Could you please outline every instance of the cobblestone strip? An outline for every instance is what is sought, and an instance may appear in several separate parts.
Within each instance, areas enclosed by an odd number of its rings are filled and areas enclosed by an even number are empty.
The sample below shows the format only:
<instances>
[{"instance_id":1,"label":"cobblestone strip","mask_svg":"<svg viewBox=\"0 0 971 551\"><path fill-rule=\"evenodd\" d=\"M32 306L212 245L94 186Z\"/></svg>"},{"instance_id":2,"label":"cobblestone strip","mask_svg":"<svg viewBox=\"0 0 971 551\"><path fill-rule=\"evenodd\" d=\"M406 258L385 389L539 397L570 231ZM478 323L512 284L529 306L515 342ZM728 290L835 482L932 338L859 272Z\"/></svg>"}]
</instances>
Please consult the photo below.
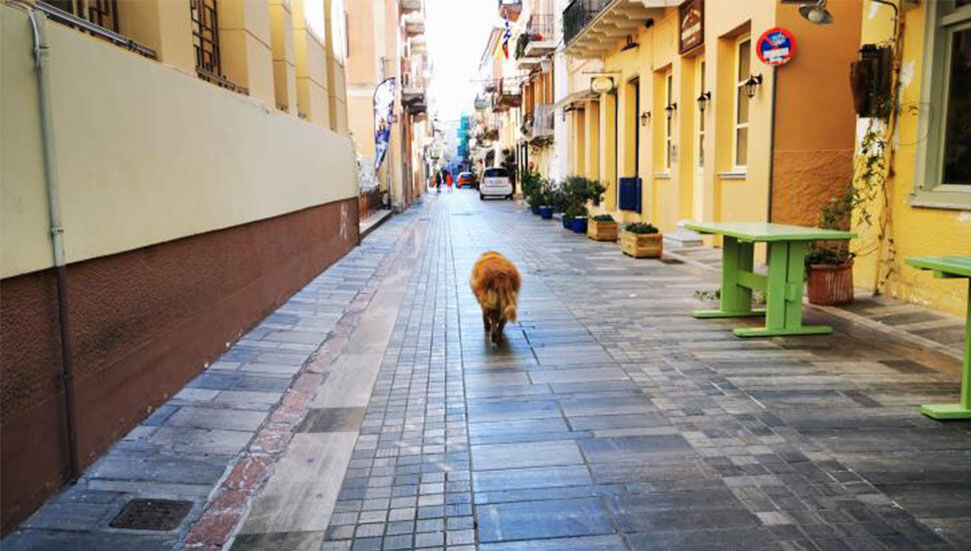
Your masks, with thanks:
<instances>
[{"instance_id":1,"label":"cobblestone strip","mask_svg":"<svg viewBox=\"0 0 971 551\"><path fill-rule=\"evenodd\" d=\"M318 389L325 380L327 372L346 344L362 313L371 302L383 277L396 260L408 235L400 226L392 230L400 233L391 248L387 251L364 287L356 295L315 353L310 357L265 423L211 495L199 519L187 534L184 544L186 549L214 550L222 548L240 528L254 497L272 474L275 462L281 457L299 424L307 413ZM411 212L410 217L409 225L414 222L415 214Z\"/></svg>"},{"instance_id":2,"label":"cobblestone strip","mask_svg":"<svg viewBox=\"0 0 971 551\"><path fill-rule=\"evenodd\" d=\"M361 431L321 550L442 548L474 550L474 536L459 319L454 294L456 283L449 240L446 208L437 207L420 261L412 276L367 407Z\"/></svg>"}]
</instances>

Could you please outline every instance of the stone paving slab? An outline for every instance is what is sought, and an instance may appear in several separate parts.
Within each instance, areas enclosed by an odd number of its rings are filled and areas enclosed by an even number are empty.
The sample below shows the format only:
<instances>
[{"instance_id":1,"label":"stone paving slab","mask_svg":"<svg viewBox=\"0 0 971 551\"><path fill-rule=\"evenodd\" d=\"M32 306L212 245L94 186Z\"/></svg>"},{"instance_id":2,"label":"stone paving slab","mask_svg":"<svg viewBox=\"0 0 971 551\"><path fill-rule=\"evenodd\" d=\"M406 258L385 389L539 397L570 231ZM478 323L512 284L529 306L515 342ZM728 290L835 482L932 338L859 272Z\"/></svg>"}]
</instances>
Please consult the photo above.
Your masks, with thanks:
<instances>
[{"instance_id":1,"label":"stone paving slab","mask_svg":"<svg viewBox=\"0 0 971 551\"><path fill-rule=\"evenodd\" d=\"M271 449L273 465L238 463L220 486L254 472L271 473L250 491L252 509L239 534L225 533L232 549L461 549L465 550L752 549L971 549L971 423L940 423L919 415L919 403L956 395L960 384L955 357L878 327L814 310L806 316L837 328L832 336L739 340L729 331L746 320L695 320L689 312L700 305L693 292L718 285L709 260L675 263L622 256L613 243L592 242L505 202L481 202L463 191L429 200L421 209L392 218L368 239L385 236L351 262L334 265L332 284L271 316L118 447L145 464L146 480L91 479L84 491L66 492L24 529L54 548L66 541L153 549L179 545L167 534L52 531L48 522L103 525L128 495L169 492L212 507L235 493L212 493L214 472L238 456L189 457L185 465L147 460L172 451L175 439L152 439L160 430L245 432L221 423L248 423L264 414L270 427L282 412L269 398L283 394L287 370L312 346L302 334L331 334L307 367L314 384L297 382L301 406L286 417L290 431L256 437L245 449ZM524 277L518 322L506 326L506 342L494 347L484 336L478 306L466 282L476 257L491 248L514 260ZM401 254L383 287L385 300L359 301L354 292L390 254ZM247 411L239 420L205 419L198 410L218 408ZM896 327L923 327L937 321L898 316ZM104 460L104 477L130 467ZM211 445L231 449L236 441L217 437ZM245 366L279 366L278 372L243 370ZM884 309L879 316L914 313ZM350 314L334 314L342 303Z\"/></svg>"},{"instance_id":2,"label":"stone paving slab","mask_svg":"<svg viewBox=\"0 0 971 551\"><path fill-rule=\"evenodd\" d=\"M971 430L967 424L939 424L921 417L916 406L929 394L956 394L952 357L814 312L808 315L837 325L833 337L739 341L729 331L742 322L692 319L688 313L699 305L692 291L713 286L714 274L695 265L628 259L611 244L590 242L506 204L480 203L459 193L435 201L428 239L384 355L358 440L321 549L435 548L522 549L957 549L971 542L965 483L971 478ZM499 250L516 262L524 276L518 323L507 326L505 343L494 347L484 340L477 306L465 280L477 255L487 249ZM941 464L929 473L928 461Z\"/></svg>"}]
</instances>

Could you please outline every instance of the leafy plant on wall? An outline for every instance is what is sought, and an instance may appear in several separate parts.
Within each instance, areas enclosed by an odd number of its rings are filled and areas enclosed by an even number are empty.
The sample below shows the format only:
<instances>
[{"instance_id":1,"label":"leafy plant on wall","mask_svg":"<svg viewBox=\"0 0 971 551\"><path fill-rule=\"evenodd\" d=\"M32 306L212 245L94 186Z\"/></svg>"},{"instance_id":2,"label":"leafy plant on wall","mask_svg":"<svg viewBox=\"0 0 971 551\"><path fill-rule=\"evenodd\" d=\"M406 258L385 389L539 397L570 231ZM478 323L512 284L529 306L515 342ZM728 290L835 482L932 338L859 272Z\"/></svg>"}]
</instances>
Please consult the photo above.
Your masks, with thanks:
<instances>
[{"instance_id":1,"label":"leafy plant on wall","mask_svg":"<svg viewBox=\"0 0 971 551\"><path fill-rule=\"evenodd\" d=\"M884 43L877 46L889 47L892 52L889 86L882 87L884 96L872 99L874 104L880 106L879 116L868 119L866 128L859 140L859 148L856 154L853 182L844 196L835 200L849 209L852 222L858 227L873 227L876 233L873 245L856 251L857 256L876 255L875 279L873 284L874 294L879 294L896 269L895 263L896 253L892 228L893 168L896 149L894 138L901 113L900 97L903 44L903 17L896 17L893 35ZM880 210L875 214L870 210L877 206ZM909 111L916 114L916 107L911 107Z\"/></svg>"}]
</instances>

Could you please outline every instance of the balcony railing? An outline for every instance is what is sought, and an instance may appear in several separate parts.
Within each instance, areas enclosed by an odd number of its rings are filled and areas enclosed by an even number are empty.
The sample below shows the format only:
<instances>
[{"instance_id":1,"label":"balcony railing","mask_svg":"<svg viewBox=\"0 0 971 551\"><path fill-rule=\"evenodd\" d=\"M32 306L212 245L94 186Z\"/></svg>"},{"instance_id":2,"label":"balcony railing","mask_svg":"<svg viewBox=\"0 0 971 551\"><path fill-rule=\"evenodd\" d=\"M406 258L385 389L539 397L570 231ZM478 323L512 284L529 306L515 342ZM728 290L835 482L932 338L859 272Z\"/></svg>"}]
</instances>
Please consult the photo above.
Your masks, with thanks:
<instances>
[{"instance_id":1,"label":"balcony railing","mask_svg":"<svg viewBox=\"0 0 971 551\"><path fill-rule=\"evenodd\" d=\"M596 18L597 16L612 0L573 0L563 12L563 23L564 43L569 44L583 29L588 24Z\"/></svg>"},{"instance_id":2,"label":"balcony railing","mask_svg":"<svg viewBox=\"0 0 971 551\"><path fill-rule=\"evenodd\" d=\"M126 48L148 58L157 59L156 51L118 33L118 7L116 2L99 1L90 3L86 12L82 3L74 2L48 2L40 1L33 5L37 9L45 13L50 19Z\"/></svg>"},{"instance_id":3,"label":"balcony railing","mask_svg":"<svg viewBox=\"0 0 971 551\"><path fill-rule=\"evenodd\" d=\"M526 27L526 32L531 42L538 41L552 41L554 33L554 15L543 13L533 13Z\"/></svg>"},{"instance_id":4,"label":"balcony railing","mask_svg":"<svg viewBox=\"0 0 971 551\"><path fill-rule=\"evenodd\" d=\"M553 125L554 111L553 106L549 104L537 104L534 109L532 132L533 138L539 138L552 137L554 130Z\"/></svg>"}]
</instances>

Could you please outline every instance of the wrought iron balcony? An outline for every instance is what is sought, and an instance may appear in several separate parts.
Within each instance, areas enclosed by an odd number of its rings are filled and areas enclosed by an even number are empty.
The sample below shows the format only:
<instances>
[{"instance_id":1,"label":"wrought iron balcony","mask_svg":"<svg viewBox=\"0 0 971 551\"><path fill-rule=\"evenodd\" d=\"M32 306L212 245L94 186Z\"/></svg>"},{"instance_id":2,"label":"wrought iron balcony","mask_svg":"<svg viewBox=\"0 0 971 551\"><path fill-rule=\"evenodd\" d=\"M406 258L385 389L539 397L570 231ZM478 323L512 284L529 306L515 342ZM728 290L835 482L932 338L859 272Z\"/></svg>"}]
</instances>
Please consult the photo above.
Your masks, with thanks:
<instances>
[{"instance_id":1,"label":"wrought iron balcony","mask_svg":"<svg viewBox=\"0 0 971 551\"><path fill-rule=\"evenodd\" d=\"M588 24L595 19L600 12L612 1L610 0L573 0L563 12L563 23L564 43L569 44L583 29Z\"/></svg>"},{"instance_id":2,"label":"wrought iron balcony","mask_svg":"<svg viewBox=\"0 0 971 551\"><path fill-rule=\"evenodd\" d=\"M556 45L555 37L554 16L553 14L536 13L531 16L524 33L527 37L527 41L524 52L525 57L539 57L551 54L555 51Z\"/></svg>"}]
</instances>

